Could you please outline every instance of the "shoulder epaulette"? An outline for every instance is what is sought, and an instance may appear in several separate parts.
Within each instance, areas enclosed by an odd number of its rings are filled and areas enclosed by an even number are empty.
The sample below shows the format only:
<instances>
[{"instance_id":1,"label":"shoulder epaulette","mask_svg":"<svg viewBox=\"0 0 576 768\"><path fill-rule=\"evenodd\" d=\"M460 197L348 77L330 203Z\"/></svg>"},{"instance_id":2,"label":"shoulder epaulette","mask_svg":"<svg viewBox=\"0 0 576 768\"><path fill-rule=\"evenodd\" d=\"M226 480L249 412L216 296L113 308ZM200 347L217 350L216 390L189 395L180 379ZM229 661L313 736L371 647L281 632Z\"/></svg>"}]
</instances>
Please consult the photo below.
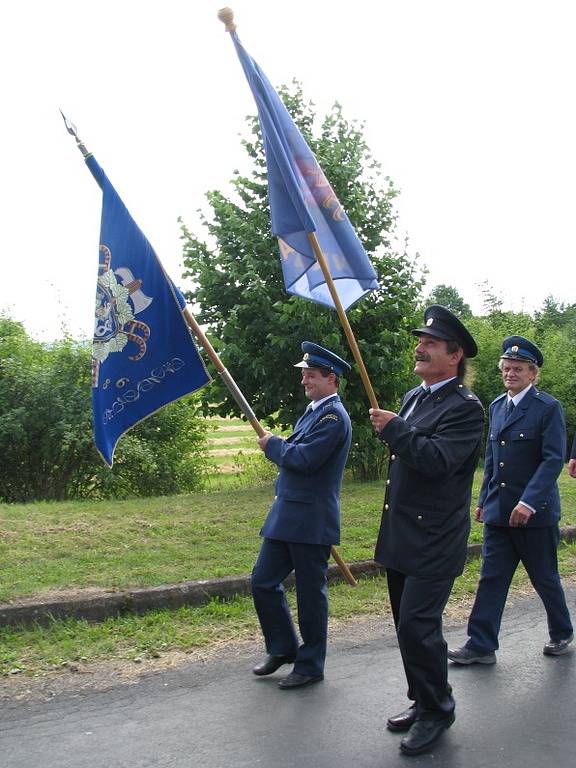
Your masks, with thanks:
<instances>
[{"instance_id":1,"label":"shoulder epaulette","mask_svg":"<svg viewBox=\"0 0 576 768\"><path fill-rule=\"evenodd\" d=\"M463 384L459 383L457 387L457 393L466 400L471 400L479 402L479 398L470 390Z\"/></svg>"},{"instance_id":2,"label":"shoulder epaulette","mask_svg":"<svg viewBox=\"0 0 576 768\"><path fill-rule=\"evenodd\" d=\"M544 403L550 404L551 403L557 402L557 399L548 393L540 390L535 390L534 395L537 399Z\"/></svg>"}]
</instances>

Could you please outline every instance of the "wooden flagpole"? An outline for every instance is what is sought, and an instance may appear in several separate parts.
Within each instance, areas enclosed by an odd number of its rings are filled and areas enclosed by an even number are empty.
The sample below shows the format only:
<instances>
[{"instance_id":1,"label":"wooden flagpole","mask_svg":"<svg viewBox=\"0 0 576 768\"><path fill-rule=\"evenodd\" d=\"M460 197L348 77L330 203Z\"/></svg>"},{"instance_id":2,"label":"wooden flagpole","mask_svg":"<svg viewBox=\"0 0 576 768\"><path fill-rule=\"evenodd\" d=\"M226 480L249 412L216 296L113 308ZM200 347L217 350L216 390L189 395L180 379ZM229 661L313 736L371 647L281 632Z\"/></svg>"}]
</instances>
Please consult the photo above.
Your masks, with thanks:
<instances>
[{"instance_id":1,"label":"wooden flagpole","mask_svg":"<svg viewBox=\"0 0 576 768\"><path fill-rule=\"evenodd\" d=\"M315 233L311 232L308 236L327 285L354 358L358 366L359 372L370 402L371 407L377 409L379 406L359 348L345 311L339 297L325 257L322 251ZM234 13L230 8L222 8L218 13L218 17L225 25L225 30L230 33L235 32Z\"/></svg>"},{"instance_id":2,"label":"wooden flagpole","mask_svg":"<svg viewBox=\"0 0 576 768\"><path fill-rule=\"evenodd\" d=\"M182 312L189 326L197 337L206 353L214 364L229 391L259 437L263 437L266 432L258 420L252 409L231 375L225 367L208 339L190 310L186 307ZM352 586L356 587L357 583L349 568L340 555L336 547L331 545L331 554L347 582Z\"/></svg>"},{"instance_id":3,"label":"wooden flagpole","mask_svg":"<svg viewBox=\"0 0 576 768\"><path fill-rule=\"evenodd\" d=\"M259 437L263 437L265 432L252 409L231 375L222 363L219 357L190 310L185 306L183 314L189 327L198 338L202 346L214 364L229 391ZM335 546L331 546L331 553L346 581L352 586L356 586L357 582L346 564L339 554ZM86 159L90 154L78 136L76 126L68 120L60 109L67 131L75 138L79 150Z\"/></svg>"},{"instance_id":4,"label":"wooden flagpole","mask_svg":"<svg viewBox=\"0 0 576 768\"><path fill-rule=\"evenodd\" d=\"M350 348L358 366L361 378L369 399L372 408L377 409L379 408L377 400L371 383L359 348L355 337L337 291L326 260L314 231L307 234L312 245L316 258L321 269L335 306L339 318L349 344Z\"/></svg>"}]
</instances>

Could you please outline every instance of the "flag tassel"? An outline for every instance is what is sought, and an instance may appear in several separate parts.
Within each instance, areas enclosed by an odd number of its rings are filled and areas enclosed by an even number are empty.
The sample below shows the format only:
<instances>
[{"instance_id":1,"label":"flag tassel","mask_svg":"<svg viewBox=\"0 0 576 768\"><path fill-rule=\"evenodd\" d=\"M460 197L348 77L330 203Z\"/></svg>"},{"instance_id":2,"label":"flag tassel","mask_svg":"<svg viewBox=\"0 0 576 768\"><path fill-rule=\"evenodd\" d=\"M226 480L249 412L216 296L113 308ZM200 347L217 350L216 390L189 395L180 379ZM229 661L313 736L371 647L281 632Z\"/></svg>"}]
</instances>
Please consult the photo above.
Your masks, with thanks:
<instances>
[{"instance_id":1,"label":"flag tassel","mask_svg":"<svg viewBox=\"0 0 576 768\"><path fill-rule=\"evenodd\" d=\"M246 399L231 375L225 367L205 334L189 309L185 307L183 314L189 326L197 337L201 345L215 366L222 379L242 411L259 437L265 436L265 431ZM331 554L348 584L352 586L357 586L357 582L349 568L340 555L336 547L331 545Z\"/></svg>"}]
</instances>

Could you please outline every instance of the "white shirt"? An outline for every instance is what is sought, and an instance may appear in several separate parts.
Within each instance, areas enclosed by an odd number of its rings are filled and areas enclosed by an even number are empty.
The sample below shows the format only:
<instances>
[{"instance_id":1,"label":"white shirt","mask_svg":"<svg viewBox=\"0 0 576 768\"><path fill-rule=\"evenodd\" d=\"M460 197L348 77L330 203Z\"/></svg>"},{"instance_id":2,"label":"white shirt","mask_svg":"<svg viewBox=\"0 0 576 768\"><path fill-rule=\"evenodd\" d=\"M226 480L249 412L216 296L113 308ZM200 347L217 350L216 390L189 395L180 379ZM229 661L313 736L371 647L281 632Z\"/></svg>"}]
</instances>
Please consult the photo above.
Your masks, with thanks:
<instances>
[{"instance_id":1,"label":"white shirt","mask_svg":"<svg viewBox=\"0 0 576 768\"><path fill-rule=\"evenodd\" d=\"M430 394L442 387L449 382L457 378L454 376L442 381L434 383L428 387L423 381L420 388L423 390L429 390ZM402 417L403 419L407 419L415 408L416 400L420 393L413 397L411 405L409 409Z\"/></svg>"},{"instance_id":2,"label":"white shirt","mask_svg":"<svg viewBox=\"0 0 576 768\"><path fill-rule=\"evenodd\" d=\"M308 405L306 410L315 410L323 403L327 400L334 397L334 396L338 394L336 392L315 401L313 401Z\"/></svg>"},{"instance_id":3,"label":"white shirt","mask_svg":"<svg viewBox=\"0 0 576 768\"><path fill-rule=\"evenodd\" d=\"M515 407L516 407L527 393L533 385L531 383L524 389L512 397L508 391L507 398L507 405L511 400Z\"/></svg>"}]
</instances>

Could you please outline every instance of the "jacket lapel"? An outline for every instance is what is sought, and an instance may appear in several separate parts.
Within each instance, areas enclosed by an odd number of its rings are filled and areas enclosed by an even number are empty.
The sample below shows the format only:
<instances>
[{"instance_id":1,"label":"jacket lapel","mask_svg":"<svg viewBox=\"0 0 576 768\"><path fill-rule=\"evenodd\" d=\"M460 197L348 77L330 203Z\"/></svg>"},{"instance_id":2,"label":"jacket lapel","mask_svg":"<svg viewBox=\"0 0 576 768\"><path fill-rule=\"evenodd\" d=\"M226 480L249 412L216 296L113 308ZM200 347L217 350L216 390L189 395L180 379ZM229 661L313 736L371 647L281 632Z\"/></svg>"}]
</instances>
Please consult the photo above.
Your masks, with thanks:
<instances>
[{"instance_id":1,"label":"jacket lapel","mask_svg":"<svg viewBox=\"0 0 576 768\"><path fill-rule=\"evenodd\" d=\"M318 408L314 409L307 409L297 422L295 426L292 435L287 439L292 440L293 437L297 441L310 431L313 426L318 420L323 409L324 405L340 400L337 394L334 397L327 400Z\"/></svg>"},{"instance_id":2,"label":"jacket lapel","mask_svg":"<svg viewBox=\"0 0 576 768\"><path fill-rule=\"evenodd\" d=\"M509 428L517 421L524 416L525 411L530 407L531 401L535 394L535 390L533 386L530 389L515 408L511 415L506 420L505 410L506 400L505 396L501 403L501 423L500 430L503 431Z\"/></svg>"},{"instance_id":3,"label":"jacket lapel","mask_svg":"<svg viewBox=\"0 0 576 768\"><path fill-rule=\"evenodd\" d=\"M506 408L507 396L503 394L494 405L491 416L491 427L490 431L491 435L497 435L503 430L506 417Z\"/></svg>"},{"instance_id":4,"label":"jacket lapel","mask_svg":"<svg viewBox=\"0 0 576 768\"><path fill-rule=\"evenodd\" d=\"M453 392L455 387L458 386L458 379L454 379L431 394L418 408L417 412L408 416L409 423L416 423L428 417L438 405L444 401L447 396Z\"/></svg>"},{"instance_id":5,"label":"jacket lapel","mask_svg":"<svg viewBox=\"0 0 576 768\"><path fill-rule=\"evenodd\" d=\"M398 414L401 418L411 406L414 400L418 395L421 390L421 385L407 392Z\"/></svg>"}]
</instances>

